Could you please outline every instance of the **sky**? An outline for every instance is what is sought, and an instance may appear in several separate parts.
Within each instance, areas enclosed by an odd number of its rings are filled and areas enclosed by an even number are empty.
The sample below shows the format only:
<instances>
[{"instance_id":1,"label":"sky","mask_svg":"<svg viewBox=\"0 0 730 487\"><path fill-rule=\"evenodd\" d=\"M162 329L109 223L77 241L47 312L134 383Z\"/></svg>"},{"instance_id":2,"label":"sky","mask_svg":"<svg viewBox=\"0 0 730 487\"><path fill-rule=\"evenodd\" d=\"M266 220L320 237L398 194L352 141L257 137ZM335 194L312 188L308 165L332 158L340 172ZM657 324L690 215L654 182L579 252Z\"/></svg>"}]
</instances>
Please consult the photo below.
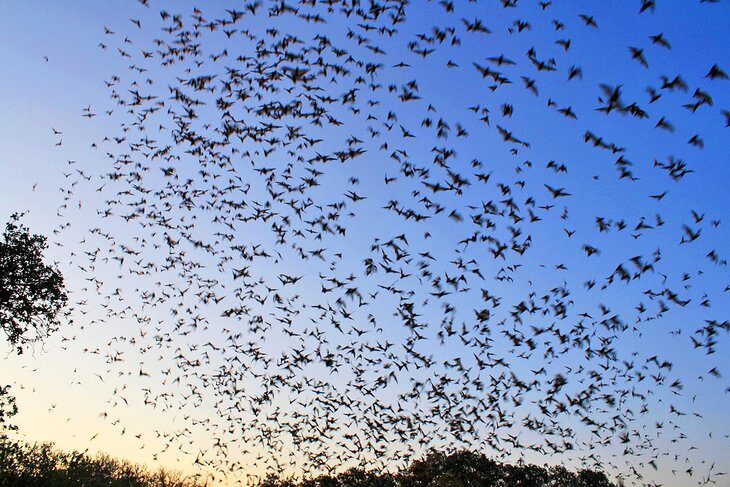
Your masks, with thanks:
<instances>
[{"instance_id":1,"label":"sky","mask_svg":"<svg viewBox=\"0 0 730 487\"><path fill-rule=\"evenodd\" d=\"M321 274L344 277L359 272L375 241L407 234L411 253L428 252L436 258L434 269L453 275L454 248L466 261L473 258L488 281L449 299L456 326L472 318L481 286L503 300L492 319L498 321L533 288L538 296L562 284L570 288L573 313L594 312L602 302L629 320L639 302L655 307L647 292L668 287L693 301L686 307L673 306L659 318L634 324L617 342L621 360L639 363L656 354L673 362L672 376L682 380L681 395L664 384L653 389L648 379L638 387L651 392L651 409L633 424L654 436L654 448L627 460L620 445L610 445L601 453L616 465L611 475L629 474L631 465L664 485L684 485L691 480L671 473L693 467L696 477L730 469L727 422L728 380L707 375L712 367L728 372L728 333L721 332L713 355L693 346L690 337L708 319L727 320L728 270L706 258L711 249L728 258L728 129L720 110L730 108L727 80L709 80L705 75L714 63L730 71L730 54L724 45L730 13L727 2L664 1L652 12L638 13L640 2L554 2L544 13L536 2L523 1L518 9L503 9L496 0L464 4L449 18L435 2L412 3L398 35L381 41L388 54L380 61L389 67L404 59L409 67L383 69L377 83L401 86L416 79L421 100L400 104L392 95L372 110L382 117L394 110L398 124L418 136L390 143L403 148L416 166L430 166L434 147L452 147L456 151L455 168L467 175L471 159L481 160L483 173L492 173L490 186L473 184L461 195L437 194L399 173L399 165L366 136L370 121L341 109L344 126L313 129L323 140L317 150L334 150L351 134L365 140L366 154L345 164L323 165L322 184L308 194L317 202L336 202L349 189L368 199L349 203L340 223L348 228L346 237L325 236L322 242L301 241L304 251L327 247L327 262L298 258L294 247L276 244L268 226L256 221L236 228L236 242L281 252L277 263L252 261L253 273L273 287L282 273L304 276L298 287L281 289L282 296L309 305L323 302ZM122 87L138 78L155 80L150 90L162 97L189 63L166 68L139 55L164 34L159 10L191 15L193 2L150 2L150 8L135 2L0 2L0 135L0 220L17 211L28 211L25 220L33 231L50 236L49 256L65 274L74 304L74 321L32 352L0 361L0 377L9 377L18 398L20 435L32 441L54 441L60 448L99 451L141 462L195 472L194 460L216 451L209 428L224 432L230 423L218 408L232 399L192 377L237 367L227 343L228 330L245 330L246 322L218 318L234 300L231 270L242 267L234 251L231 263L190 247L187 254L202 263L196 276L218 280L223 305L182 300L186 307L201 306L184 315L184 335L174 326L176 301L148 306L142 296L162 281L182 289L186 280L172 271L143 276L128 272L140 268L110 259L91 268L84 253L106 243L88 230L98 227L115 235L115 248L101 252L111 258L123 245L140 250L142 258L159 263L163 258L134 238L162 241L162 234L119 218L100 219L110 200L134 201L137 196L118 197L119 184L103 178L113 169L106 154L123 154L124 146L113 142L128 114L110 100L109 80L117 73ZM531 249L518 259L498 260L483 248L457 244L470 234L468 222L446 217L452 208L465 216L484 202L502 200L496 181L510 185L515 201L535 197L537 205L556 205L525 231L533 236ZM453 338L440 345L435 335L444 316L440 301L428 300L429 287L411 278L393 283L415 291L429 338L422 351L442 361L460 357L472 364L473 353ZM309 39L323 31L334 39L347 39L348 22L308 25L285 16L256 22L244 19L241 26L261 34L271 27ZM392 200L409 201L416 190L449 208L421 225L382 210ZM365 336L401 344L409 335L392 315L398 301L382 292L368 309L384 329ZM461 45L443 45L425 59L408 52L405 40L430 31L433 25L458 27ZM649 112L649 120L599 112L600 84L621 85L627 104L634 100ZM600 286L618 264L640 254L644 260L661 248L661 264L637 281ZM270 301L255 310L272 321L268 330L248 334L275 357L292 346ZM208 241L220 227L211 208L170 209L173 221L194 223L193 234ZM237 168L251 186L250 200L265 198L264 180L253 167L283 167L287 159L283 150L264 160L239 161ZM541 364L554 371L590 365L579 350L551 362L535 357L515 360L510 370L527 375ZM587 129L623 148L637 182L618 178L615 155L582 142ZM515 81L492 91L474 66L500 54L518 61L517 67L490 65ZM251 43L233 42L218 30L203 37L204 53L246 53ZM245 454L230 433L228 459L245 463L247 472L260 473L256 444ZM347 363L336 378L320 363L305 372L349 393ZM690 90L661 90L662 98L649 105L646 89L680 73ZM673 156L685 160L693 172L675 182L654 164ZM534 71L525 54L533 45L539 59L557 58L558 74ZM198 358L209 342L211 359L199 370L180 368L179 350ZM453 132L446 140L423 128L423 117L449 121ZM692 113L684 107L697 87L710 93L714 103ZM180 150L179 173L205 186L197 166ZM493 34L466 33L460 19L485 18ZM495 129L499 124L530 143L529 148L505 144ZM206 18L226 17L225 9L242 8L239 1L203 7ZM597 217L628 223L625 232L597 232ZM393 401L409 387L406 379L381 391L381 402ZM551 457L527 454L528 461L579 464L575 454ZM490 108L490 127L478 122L468 107L478 105ZM577 120L562 117L546 104L548 98L577 112ZM155 168L143 177L147 187L164 188L163 174ZM680 244L684 225L702 229L702 236L690 244ZM507 27L516 19L530 19L531 30L509 35ZM373 293L388 280L380 275L357 281ZM676 423L688 438L677 441L677 430L651 431L656 423ZM351 339L322 324L333 348ZM201 108L199 123L219 124L214 108ZM521 74L536 78L540 96L523 89ZM640 220L654 224L659 213L665 224L648 232L634 229ZM552 199L543 184L566 188L570 197ZM649 69L632 59L629 46L643 48ZM671 42L671 50L650 43L648 36L661 33ZM187 318L204 315L207 326L187 329ZM595 30L580 22L579 13L592 14L599 26ZM662 116L674 125L674 133L653 128ZM581 247L585 243L601 249L600 255L587 258ZM569 67L580 65L583 77L566 81ZM202 70L224 76L223 65L207 63ZM560 37L572 39L569 54L553 42ZM569 167L566 175L545 166L552 160ZM469 131L469 137L454 137L456 121ZM669 412L669 404L695 414L679 417ZM686 143L696 133L705 141L702 149ZM255 395L256 375L240 381ZM148 129L150 138L169 139L169 133ZM514 116L501 115L502 102L514 106ZM509 355L509 343L495 335L496 345ZM552 18L564 20L565 31L555 31ZM549 326L550 318L533 317L536 326ZM133 52L134 59L119 57L117 47ZM366 58L371 55L360 45L351 51ZM338 253L343 254L334 271L328 263ZM600 284L589 291L582 284L592 278ZM147 317L167 334L145 327ZM244 430L251 418L243 412L238 418ZM494 233L502 240L509 230L501 225ZM343 94L348 88L332 84L332 93ZM660 469L646 466L655 453ZM404 379L427 373L407 370ZM385 186L383 175L400 178ZM139 75L130 66L143 66L147 71ZM98 116L82 117L86 106ZM90 276L105 284L96 289ZM705 217L698 223L690 211ZM659 201L649 196L668 193Z\"/></svg>"}]
</instances>

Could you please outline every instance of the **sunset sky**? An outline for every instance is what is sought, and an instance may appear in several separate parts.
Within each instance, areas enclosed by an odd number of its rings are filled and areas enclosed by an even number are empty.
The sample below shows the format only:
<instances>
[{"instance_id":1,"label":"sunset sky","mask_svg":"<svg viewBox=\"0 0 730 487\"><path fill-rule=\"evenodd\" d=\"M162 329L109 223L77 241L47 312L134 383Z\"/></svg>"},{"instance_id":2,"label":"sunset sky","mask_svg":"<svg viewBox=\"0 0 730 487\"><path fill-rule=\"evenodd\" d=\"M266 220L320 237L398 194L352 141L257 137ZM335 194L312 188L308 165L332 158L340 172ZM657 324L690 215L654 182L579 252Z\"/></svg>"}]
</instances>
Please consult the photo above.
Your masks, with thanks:
<instances>
[{"instance_id":1,"label":"sunset sky","mask_svg":"<svg viewBox=\"0 0 730 487\"><path fill-rule=\"evenodd\" d=\"M727 321L730 301L728 268L709 262L708 251L728 259L730 236L730 134L720 110L730 110L730 81L704 77L715 63L730 73L730 2L659 1L655 12L638 15L640 2L555 2L545 14L530 0L523 11L504 10L496 0L464 5L463 18L486 18L495 32L483 39L462 35L462 45L421 61L411 53L407 70L389 71L379 83L401 85L417 78L424 109L398 112L398 124L420 133L425 106L430 102L446 120L467 120L468 107L477 102L490 107L492 120L488 131L472 120L464 122L470 138L449 140L466 171L471 160L479 158L495 180L510 181L520 203L534 193L538 205L556 204L533 231L533 248L522 257L513 282L488 280L486 285L504 300L500 320L533 288L539 294L568 282L576 313L606 304L633 325L638 302L654 306L645 291L660 288L661 272L671 272L665 284L693 302L639 325L618 341L622 360L641 365L654 354L673 362L672 378L682 379L681 395L664 385L655 389L651 408L633 427L653 428L657 422L666 424L653 442L660 469L647 468L648 454L625 462L621 445L611 444L601 454L617 466L609 475L627 474L634 464L651 480L667 485L688 485L712 470L730 472L729 392L730 348L728 333L719 334L715 354L693 346L690 336L709 319ZM143 306L139 295L164 280L184 288L185 278L161 273L140 277L128 272L131 264L106 263L90 271L83 254L96 246L88 230L100 226L118 235L117 245L135 245L134 237L150 232L118 218L102 222L99 214L115 196L99 177L112 171L107 154L125 116L123 108L114 106L105 83L116 73L129 83L129 65L138 64L166 97L177 73L139 55L162 33L161 9L189 17L196 3L150 0L150 8L133 1L5 1L0 7L0 222L19 210L32 231L49 236L48 256L64 274L74 307L72 321L44 343L18 357L5 346L0 364L0 383L11 383L18 402L20 436L29 441L51 441L61 448L97 451L151 465L198 472L193 462L213 451L214 431L223 437L228 426L216 403L224 400L205 388L200 402L189 400L191 389L185 378L175 385L177 353L199 356L209 343L211 360L203 369L212 376L230 364L230 353L215 353L228 345L228 330L245 329L243 322L221 320L219 311L237 298L227 294L222 305L202 305L196 312L207 316L211 323L162 344L156 342L154 324L168 330L175 319L168 308ZM454 246L465 235L462 222L444 216L417 227L381 211L392 199L404 200L425 187L401 181L385 187L382 175L399 175L372 140L366 142L369 151L352 165L327 166L327 183L313 193L324 199L351 189L368 198L351 204L358 217L344 218L348 238L329 242L328 252L345 254L337 271L343 276L360 271L376 236L408 234L412 253L428 251L447 266ZM473 64L487 65L485 58L501 54L522 61L532 45L541 57L561 56L549 19L564 18L573 56L582 64L583 78L565 81L572 61L558 58L561 71L555 81L539 72L540 100L524 90L518 75L506 95L492 94ZM320 275L331 263L297 260L293 250L274 245L266 229L251 226L235 236L283 253L278 262L255 270L273 287L281 273L305 276L297 292L306 303L319 303ZM627 101L636 101L650 112L648 121L596 112L599 83L622 85ZM661 247L661 270L637 281L598 288L619 262L650 254ZM638 182L618 178L613 156L580 141L588 129L625 148ZM256 23L248 19L240 22L257 33L273 25L309 39L323 29L335 39L345 36L348 25L303 26L287 19ZM403 33L410 35L428 31L440 20L438 3L412 1ZM382 297L380 308L373 308L386 339L398 344L406 336L392 312L393 303ZM495 188L488 195L472 185L461 198L443 196L443 204L469 214L468 206L506 197ZM649 104L645 87L681 73L690 91L666 93L656 104ZM434 137L407 140L411 159L426 166L434 156L431 148L448 144ZM653 162L672 156L686 160L694 172L677 182L657 170ZM473 353L455 341L439 345L434 338L425 352L443 360L459 357L473 362ZM235 44L218 31L203 40L206 53L246 51L246 43ZM513 156L495 130L497 124L529 139L531 147ZM231 266L220 272L217 257L201 256L200 274L231 285ZM244 455L232 441L227 459L244 463L248 472L259 473L255 455L266 452L256 444ZM343 127L322 129L328 142L351 133L367 138L366 122L354 119ZM510 264L470 250L463 254L478 261L485 277ZM696 87L711 92L714 103L692 114L680 104L690 102ZM692 211L704 215L702 237L690 244L681 244L684 223L694 228ZM191 210L199 236L218 230L208 209ZM625 220L629 227L623 234L597 232L596 216ZM553 457L530 452L527 461L578 466L581 454ZM198 4L208 18L225 17L225 9L241 8L241 1ZM460 320L473 319L473 293L452 297ZM508 37L505 27L523 16L537 19L528 33ZM275 354L291 344L275 324L265 344ZM658 213L666 223L654 232L630 238L639 220L653 224ZM546 97L577 111L577 121L560 116L545 104ZM122 316L107 316L108 310L125 308L108 296L117 288L132 308ZM389 39L387 65L395 64L406 43ZM431 302L420 319L440 325L442 308ZM553 369L582 366L582 354L574 353L555 363ZM627 46L643 46L650 69L633 60ZM516 361L514 370L529 377L541 361ZM556 175L545 168L550 159L570 165L568 175ZM335 379L324 367L307 373L335 383L348 379L347 371ZM651 44L647 36L662 32L671 43L671 51ZM502 117L497 96L504 96L515 108L514 118ZM572 196L553 200L542 184L566 188ZM541 175L515 173L514 168L529 158ZM146 403L145 398L165 391L168 408ZM393 399L409 384L403 381L384 392L383 401ZM580 246L586 242L601 248L600 255L587 259ZM660 116L674 123L674 133L653 129ZM576 15L590 12L600 28L587 28ZM127 35L134 60L116 54ZM422 302L430 290L416 282L408 284ZM686 141L699 132L705 148L691 147ZM694 467L694 479L672 475ZM519 194L514 183L523 179L529 192ZM600 284L588 291L582 284L593 277ZM668 412L670 405L688 413L680 418ZM559 218L564 204L570 206L570 220ZM359 177L359 186L347 187L348 177ZM158 182L161 172L155 168L148 180ZM335 344L341 338L331 329L325 329ZM723 373L720 379L707 374L714 367ZM730 485L729 476L718 478L718 485ZM59 188L74 188L68 200ZM449 60L460 66L452 71L444 66ZM660 202L649 196L669 191ZM105 283L96 290L90 276ZM188 295L185 304L192 307L197 299ZM176 219L183 211L175 208L169 214ZM690 462L673 462L675 453ZM151 317L151 324L143 325L140 316ZM96 116L82 117L87 106ZM563 229L577 232L571 241Z\"/></svg>"}]
</instances>

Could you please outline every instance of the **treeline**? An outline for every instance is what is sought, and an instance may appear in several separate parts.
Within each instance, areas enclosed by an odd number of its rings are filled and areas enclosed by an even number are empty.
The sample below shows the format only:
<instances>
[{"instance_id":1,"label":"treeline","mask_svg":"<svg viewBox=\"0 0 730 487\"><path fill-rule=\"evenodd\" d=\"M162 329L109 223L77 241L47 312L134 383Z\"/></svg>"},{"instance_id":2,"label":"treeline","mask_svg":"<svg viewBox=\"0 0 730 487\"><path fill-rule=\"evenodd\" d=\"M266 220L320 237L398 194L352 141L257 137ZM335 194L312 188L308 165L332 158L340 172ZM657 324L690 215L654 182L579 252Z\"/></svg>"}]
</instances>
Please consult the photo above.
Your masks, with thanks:
<instances>
[{"instance_id":1,"label":"treeline","mask_svg":"<svg viewBox=\"0 0 730 487\"><path fill-rule=\"evenodd\" d=\"M433 452L396 473L380 473L354 469L335 475L325 475L306 480L283 479L272 475L261 483L261 487L503 487L615 487L604 473L592 470L570 471L561 466L543 467L528 464L514 465L496 462L479 453L464 451L450 454ZM46 443L29 444L8 439L0 440L0 487L71 487L199 487L205 485L203 481L166 470L149 471L146 467L100 454L92 455L82 452L63 452Z\"/></svg>"},{"instance_id":2,"label":"treeline","mask_svg":"<svg viewBox=\"0 0 730 487\"><path fill-rule=\"evenodd\" d=\"M149 471L146 467L102 454L92 455L82 452L65 452L56 448L50 443L38 443L30 444L5 438L0 440L0 487L183 487L199 487L205 485L193 479L184 477L178 473L161 469L156 471Z\"/></svg>"},{"instance_id":3,"label":"treeline","mask_svg":"<svg viewBox=\"0 0 730 487\"><path fill-rule=\"evenodd\" d=\"M574 473L561 466L545 467L529 464L514 465L495 461L482 454L468 451L461 451L456 453L447 454L440 452L432 452L421 459L412 462L410 466L396 473L377 473L354 469L334 476L327 475L304 481L282 480L272 476L263 482L262 487L616 487L603 472L584 469Z\"/></svg>"}]
</instances>

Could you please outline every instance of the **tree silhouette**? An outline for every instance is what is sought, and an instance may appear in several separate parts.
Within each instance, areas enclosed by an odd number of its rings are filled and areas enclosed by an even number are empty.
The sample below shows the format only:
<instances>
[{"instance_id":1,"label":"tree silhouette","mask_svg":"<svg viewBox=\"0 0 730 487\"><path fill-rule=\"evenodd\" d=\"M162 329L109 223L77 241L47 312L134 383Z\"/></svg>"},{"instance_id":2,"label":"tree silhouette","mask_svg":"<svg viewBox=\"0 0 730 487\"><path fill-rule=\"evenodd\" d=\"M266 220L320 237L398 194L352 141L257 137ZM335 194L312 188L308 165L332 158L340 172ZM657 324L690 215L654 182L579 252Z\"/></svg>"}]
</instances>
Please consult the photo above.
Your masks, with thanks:
<instances>
[{"instance_id":1,"label":"tree silhouette","mask_svg":"<svg viewBox=\"0 0 730 487\"><path fill-rule=\"evenodd\" d=\"M44 339L58 327L60 315L67 302L67 296L62 275L56 268L43 262L43 253L47 247L45 236L30 233L27 227L20 223L22 214L14 213L7 224L0 245L0 329L5 333L8 343L20 354L26 346ZM15 401L9 392L10 386L0 386L0 438L9 429L13 429L9 421L17 412Z\"/></svg>"},{"instance_id":2,"label":"tree silhouette","mask_svg":"<svg viewBox=\"0 0 730 487\"><path fill-rule=\"evenodd\" d=\"M262 487L616 487L603 472L592 470L569 471L563 466L544 467L522 463L513 465L492 460L481 453L466 451L451 453L432 451L424 457L393 473L372 471L355 468L338 474L321 476L304 480L284 479L273 473L255 485ZM54 486L61 487L69 486L162 487L201 487L208 484L205 477L186 477L177 472L161 469L154 471L143 466L101 454L92 455L86 452L57 450L52 443L28 443L7 439L0 439L0 487Z\"/></svg>"},{"instance_id":3,"label":"tree silhouette","mask_svg":"<svg viewBox=\"0 0 730 487\"><path fill-rule=\"evenodd\" d=\"M502 463L489 458L484 454L466 450L452 453L432 451L422 458L414 461L407 467L395 473L377 473L356 469L352 469L337 475L326 475L302 481L280 479L275 475L271 475L261 483L261 487L433 487L616 487L603 472L584 469L577 472L568 471L564 466L544 467L526 463L514 464Z\"/></svg>"},{"instance_id":4,"label":"tree silhouette","mask_svg":"<svg viewBox=\"0 0 730 487\"><path fill-rule=\"evenodd\" d=\"M186 477L177 472L161 469L153 471L141 465L118 459L102 454L91 455L85 452L65 452L57 449L50 443L40 443L30 444L6 439L0 441L0 487L44 487L49 486L64 487L78 486L95 487L201 487L205 484L193 478Z\"/></svg>"},{"instance_id":5,"label":"tree silhouette","mask_svg":"<svg viewBox=\"0 0 730 487\"><path fill-rule=\"evenodd\" d=\"M45 338L58 327L60 314L67 301L67 296L62 275L55 266L46 265L43 261L43 253L47 247L46 239L43 235L33 234L19 221L23 214L14 213L7 224L0 245L0 328L5 334L10 345L16 348L18 353L22 353L24 347Z\"/></svg>"},{"instance_id":6,"label":"tree silhouette","mask_svg":"<svg viewBox=\"0 0 730 487\"><path fill-rule=\"evenodd\" d=\"M0 442L6 438L6 432L17 428L14 425L10 423L11 418L17 413L17 406L15 402L15 398L9 393L10 386L8 385L4 386L0 385Z\"/></svg>"}]
</instances>

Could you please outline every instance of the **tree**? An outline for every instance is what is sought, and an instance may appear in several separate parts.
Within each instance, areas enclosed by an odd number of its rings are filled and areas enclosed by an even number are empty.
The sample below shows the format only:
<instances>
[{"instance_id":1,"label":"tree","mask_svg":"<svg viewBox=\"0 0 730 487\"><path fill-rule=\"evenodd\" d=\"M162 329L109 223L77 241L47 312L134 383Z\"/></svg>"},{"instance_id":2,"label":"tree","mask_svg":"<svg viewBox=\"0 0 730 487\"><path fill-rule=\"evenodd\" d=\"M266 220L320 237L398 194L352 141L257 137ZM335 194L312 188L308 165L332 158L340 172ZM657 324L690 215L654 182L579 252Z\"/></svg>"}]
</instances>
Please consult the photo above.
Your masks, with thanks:
<instances>
[{"instance_id":1,"label":"tree","mask_svg":"<svg viewBox=\"0 0 730 487\"><path fill-rule=\"evenodd\" d=\"M48 265L43 262L43 252L47 249L46 237L30 233L27 227L20 223L21 214L14 213L7 224L0 245L0 328L5 334L10 345L16 348L18 353L22 353L25 346L42 340L58 328L60 315L67 302L67 296L62 275L55 266Z\"/></svg>"},{"instance_id":2,"label":"tree","mask_svg":"<svg viewBox=\"0 0 730 487\"><path fill-rule=\"evenodd\" d=\"M0 443L7 438L6 432L16 430L16 426L10 422L11 418L17 413L17 406L14 397L9 393L10 386L8 385L4 386L0 385Z\"/></svg>"},{"instance_id":3,"label":"tree","mask_svg":"<svg viewBox=\"0 0 730 487\"><path fill-rule=\"evenodd\" d=\"M192 477L186 477L177 472L162 470L153 471L141 465L110 457L103 454L91 455L85 452L73 451L69 452L56 449L52 443L38 443L32 444L11 440L0 441L0 487L44 487L48 486L63 487L79 486L96 487L204 487L205 483Z\"/></svg>"},{"instance_id":4,"label":"tree","mask_svg":"<svg viewBox=\"0 0 730 487\"><path fill-rule=\"evenodd\" d=\"M337 475L325 475L311 479L300 481L293 479L281 479L275 474L271 474L260 486L265 487L452 487L616 487L603 472L590 470L570 471L563 466L547 467L524 463L512 464L495 461L480 452L464 450L450 453L434 450L394 473L368 471L360 469L352 469Z\"/></svg>"},{"instance_id":5,"label":"tree","mask_svg":"<svg viewBox=\"0 0 730 487\"><path fill-rule=\"evenodd\" d=\"M7 224L0 245L0 328L5 334L8 342L20 354L25 346L44 339L58 327L61 313L67 302L67 298L62 275L56 268L43 262L43 253L47 246L45 237L30 233L27 227L20 223L21 214L14 213ZM10 386L0 385L0 440L5 436L5 431L14 429L9 420L18 412L14 398L9 391Z\"/></svg>"}]
</instances>

